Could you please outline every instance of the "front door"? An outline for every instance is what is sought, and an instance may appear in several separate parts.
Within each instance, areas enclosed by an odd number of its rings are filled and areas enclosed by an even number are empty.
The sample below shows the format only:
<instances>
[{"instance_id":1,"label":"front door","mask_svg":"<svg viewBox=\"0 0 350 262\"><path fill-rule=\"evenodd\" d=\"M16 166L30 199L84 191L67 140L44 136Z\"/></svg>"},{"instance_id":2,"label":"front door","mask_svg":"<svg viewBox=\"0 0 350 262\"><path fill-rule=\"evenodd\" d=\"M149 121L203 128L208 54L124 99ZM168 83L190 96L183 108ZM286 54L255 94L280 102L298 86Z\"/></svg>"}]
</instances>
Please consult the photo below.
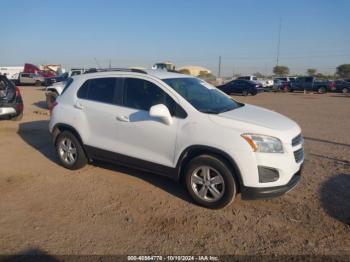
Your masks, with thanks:
<instances>
[{"instance_id":1,"label":"front door","mask_svg":"<svg viewBox=\"0 0 350 262\"><path fill-rule=\"evenodd\" d=\"M174 157L176 142L177 128L181 120L173 115L173 124L167 125L159 119L150 117L149 112L150 107L157 104L163 104L167 106L170 112L174 115L174 109L177 105L173 98L172 98L155 83L139 78L125 78L124 83L123 106L118 106L116 120L117 118L117 141L118 145L116 149L121 153L136 159L140 159L155 163L169 167L174 167Z\"/></svg>"}]
</instances>

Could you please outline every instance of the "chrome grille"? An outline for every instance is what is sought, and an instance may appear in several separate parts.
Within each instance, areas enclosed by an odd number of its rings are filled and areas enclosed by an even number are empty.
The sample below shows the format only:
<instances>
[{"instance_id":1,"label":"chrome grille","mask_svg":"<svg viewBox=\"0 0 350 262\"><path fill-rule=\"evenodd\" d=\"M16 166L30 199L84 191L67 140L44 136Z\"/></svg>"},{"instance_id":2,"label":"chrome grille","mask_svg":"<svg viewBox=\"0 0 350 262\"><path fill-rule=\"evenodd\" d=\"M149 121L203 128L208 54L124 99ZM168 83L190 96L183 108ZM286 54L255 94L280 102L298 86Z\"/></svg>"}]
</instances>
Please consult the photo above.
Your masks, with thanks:
<instances>
[{"instance_id":1,"label":"chrome grille","mask_svg":"<svg viewBox=\"0 0 350 262\"><path fill-rule=\"evenodd\" d=\"M292 139L292 145L293 147L303 143L303 138L301 132L300 134Z\"/></svg>"},{"instance_id":2,"label":"chrome grille","mask_svg":"<svg viewBox=\"0 0 350 262\"><path fill-rule=\"evenodd\" d=\"M301 148L295 151L294 152L295 161L298 163L302 161L304 157L304 152L303 148Z\"/></svg>"}]
</instances>

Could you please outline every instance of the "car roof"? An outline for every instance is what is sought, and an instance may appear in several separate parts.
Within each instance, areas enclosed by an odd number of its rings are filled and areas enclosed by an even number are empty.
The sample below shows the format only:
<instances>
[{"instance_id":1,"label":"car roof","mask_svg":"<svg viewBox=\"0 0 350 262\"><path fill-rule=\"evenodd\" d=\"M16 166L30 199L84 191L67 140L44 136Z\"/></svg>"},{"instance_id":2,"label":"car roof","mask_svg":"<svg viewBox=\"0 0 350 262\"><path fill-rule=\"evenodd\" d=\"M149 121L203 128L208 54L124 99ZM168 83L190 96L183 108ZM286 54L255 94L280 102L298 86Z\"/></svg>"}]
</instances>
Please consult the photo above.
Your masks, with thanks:
<instances>
[{"instance_id":1,"label":"car roof","mask_svg":"<svg viewBox=\"0 0 350 262\"><path fill-rule=\"evenodd\" d=\"M177 78L193 78L193 76L182 74L175 72L170 72L163 70L151 69L135 70L135 71L131 69L116 69L115 72L112 68L112 70L105 70L100 72L96 72L72 76L74 78L85 78L87 79L91 77L102 76L109 76L114 75L116 76L126 74L126 73L131 75L140 76L144 76L146 75L158 78L164 80L164 79Z\"/></svg>"}]
</instances>

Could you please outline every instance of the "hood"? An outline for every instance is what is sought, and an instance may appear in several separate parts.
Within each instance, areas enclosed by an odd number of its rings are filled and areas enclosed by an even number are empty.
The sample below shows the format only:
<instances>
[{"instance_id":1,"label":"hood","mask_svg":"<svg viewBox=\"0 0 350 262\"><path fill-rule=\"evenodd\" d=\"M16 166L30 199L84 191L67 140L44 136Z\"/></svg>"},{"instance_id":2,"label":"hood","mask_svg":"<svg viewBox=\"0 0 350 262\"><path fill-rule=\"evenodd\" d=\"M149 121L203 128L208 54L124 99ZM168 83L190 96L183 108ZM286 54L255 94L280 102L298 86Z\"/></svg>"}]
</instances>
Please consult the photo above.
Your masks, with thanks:
<instances>
[{"instance_id":1,"label":"hood","mask_svg":"<svg viewBox=\"0 0 350 262\"><path fill-rule=\"evenodd\" d=\"M276 136L281 139L290 141L290 139L294 137L300 133L300 128L297 123L290 119L276 112L256 106L245 104L245 105L237 109L226 112L216 115L210 115L209 118L214 122L221 125L234 128L239 129L243 132L249 132L263 134L267 135Z\"/></svg>"}]
</instances>

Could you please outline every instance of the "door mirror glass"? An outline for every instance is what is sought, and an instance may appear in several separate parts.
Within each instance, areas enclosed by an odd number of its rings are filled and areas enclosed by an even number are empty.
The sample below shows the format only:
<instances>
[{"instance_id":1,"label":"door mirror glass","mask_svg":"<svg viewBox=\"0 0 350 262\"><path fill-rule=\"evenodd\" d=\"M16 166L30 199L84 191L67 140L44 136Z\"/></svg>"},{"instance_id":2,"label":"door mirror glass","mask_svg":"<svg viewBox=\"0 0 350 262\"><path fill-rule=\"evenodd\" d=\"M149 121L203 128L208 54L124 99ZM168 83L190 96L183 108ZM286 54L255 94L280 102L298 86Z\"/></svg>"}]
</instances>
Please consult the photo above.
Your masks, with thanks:
<instances>
[{"instance_id":1,"label":"door mirror glass","mask_svg":"<svg viewBox=\"0 0 350 262\"><path fill-rule=\"evenodd\" d=\"M151 107L149 113L151 117L153 117L160 118L165 124L170 125L173 123L173 120L169 111L167 107L163 104L158 104Z\"/></svg>"}]
</instances>

